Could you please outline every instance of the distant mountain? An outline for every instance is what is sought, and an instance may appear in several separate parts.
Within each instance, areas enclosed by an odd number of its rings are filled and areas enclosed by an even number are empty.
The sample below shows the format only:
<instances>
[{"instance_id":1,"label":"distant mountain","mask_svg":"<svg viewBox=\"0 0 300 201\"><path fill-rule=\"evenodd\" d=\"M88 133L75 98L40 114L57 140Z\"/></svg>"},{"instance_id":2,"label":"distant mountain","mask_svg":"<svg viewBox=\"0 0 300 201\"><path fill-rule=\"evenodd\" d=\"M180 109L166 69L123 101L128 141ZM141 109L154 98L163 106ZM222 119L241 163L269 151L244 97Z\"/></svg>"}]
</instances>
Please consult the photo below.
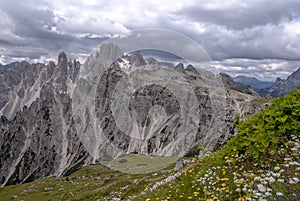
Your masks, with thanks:
<instances>
[{"instance_id":1,"label":"distant mountain","mask_svg":"<svg viewBox=\"0 0 300 201\"><path fill-rule=\"evenodd\" d=\"M242 76L238 76L234 78L233 78L236 86L250 86L256 90L258 90L268 88L272 86L273 82L264 81L258 80L258 79L254 77Z\"/></svg>"},{"instance_id":2,"label":"distant mountain","mask_svg":"<svg viewBox=\"0 0 300 201\"><path fill-rule=\"evenodd\" d=\"M285 79L277 78L274 84L269 88L265 90L263 90L263 92L265 96L274 97L282 96L288 93L289 92L294 91L297 89L297 85L300 84L300 68L298 68L298 69Z\"/></svg>"},{"instance_id":3,"label":"distant mountain","mask_svg":"<svg viewBox=\"0 0 300 201\"><path fill-rule=\"evenodd\" d=\"M5 65L0 64L0 74L4 74L3 73L10 68L14 67L23 66L30 65L25 61L21 61L23 62L13 62L9 64Z\"/></svg>"}]
</instances>

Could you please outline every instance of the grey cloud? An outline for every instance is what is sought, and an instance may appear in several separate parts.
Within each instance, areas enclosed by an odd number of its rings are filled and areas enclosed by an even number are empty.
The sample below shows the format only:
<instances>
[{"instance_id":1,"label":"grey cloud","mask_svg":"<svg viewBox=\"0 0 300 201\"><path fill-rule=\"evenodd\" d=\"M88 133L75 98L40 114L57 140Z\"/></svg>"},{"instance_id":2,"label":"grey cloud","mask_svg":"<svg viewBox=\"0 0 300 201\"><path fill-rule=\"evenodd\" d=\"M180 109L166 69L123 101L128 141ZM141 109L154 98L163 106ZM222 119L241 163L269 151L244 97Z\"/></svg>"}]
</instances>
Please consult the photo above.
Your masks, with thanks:
<instances>
[{"instance_id":1,"label":"grey cloud","mask_svg":"<svg viewBox=\"0 0 300 201\"><path fill-rule=\"evenodd\" d=\"M214 67L220 72L224 72L229 74L234 77L239 75L252 76L262 80L274 81L278 77L285 78L300 67L300 61L291 61L271 59L260 60L242 59L228 59L221 61L214 61L212 65Z\"/></svg>"},{"instance_id":2,"label":"grey cloud","mask_svg":"<svg viewBox=\"0 0 300 201\"><path fill-rule=\"evenodd\" d=\"M54 2L45 0L41 1L27 0L29 1L4 0L0 2L0 24L3 29L0 33L0 62L5 62L25 58L32 61L43 58L56 58L58 52L63 51L67 52L69 59L82 58L107 39L117 33L126 34L129 30L148 28L148 26L169 29L186 35L201 45L216 62L222 70L235 74L242 73L246 74L252 73L256 76L262 76L266 78L283 77L296 68L297 61L300 60L300 31L297 32L297 24L290 27L286 25L300 22L300 4L299 0L274 1L270 0L238 1L231 0L222 2L216 1L193 1L182 3L174 2L176 9L162 1L155 1L147 2L147 7L137 3L133 4L125 0L121 2L115 1L97 3L93 6L87 5L83 2L65 1ZM167 39L171 42L169 35L148 33L148 42L143 45L150 47L161 39ZM273 61L276 65L280 59L287 61L281 68L269 69ZM181 51L192 55L194 48L182 47ZM172 48L171 43L168 48Z\"/></svg>"},{"instance_id":3,"label":"grey cloud","mask_svg":"<svg viewBox=\"0 0 300 201\"><path fill-rule=\"evenodd\" d=\"M204 2L194 5L190 7L186 7L175 13L175 15L180 15L185 18L186 17L198 21L205 23L211 23L220 25L235 29L239 29L252 28L256 26L260 26L269 24L273 24L278 25L282 22L288 20L292 20L295 18L299 18L300 2L297 0L280 1L266 0L256 0L252 1L236 1L234 4L226 5L227 1L222 3L216 4L212 3L215 1L204 3ZM204 5L211 4L211 7Z\"/></svg>"}]
</instances>

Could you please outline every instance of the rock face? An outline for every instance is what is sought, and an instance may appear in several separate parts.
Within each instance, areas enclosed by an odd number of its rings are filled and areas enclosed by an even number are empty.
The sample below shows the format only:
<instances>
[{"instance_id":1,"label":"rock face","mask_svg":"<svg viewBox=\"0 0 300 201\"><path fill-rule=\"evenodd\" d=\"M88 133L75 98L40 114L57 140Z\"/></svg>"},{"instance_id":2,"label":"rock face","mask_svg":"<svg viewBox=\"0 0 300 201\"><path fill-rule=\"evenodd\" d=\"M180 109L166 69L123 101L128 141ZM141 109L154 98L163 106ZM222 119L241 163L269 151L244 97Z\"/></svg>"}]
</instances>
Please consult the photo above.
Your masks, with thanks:
<instances>
[{"instance_id":1,"label":"rock face","mask_svg":"<svg viewBox=\"0 0 300 201\"><path fill-rule=\"evenodd\" d=\"M204 147L214 150L222 146L235 132L235 123L233 117L237 115L248 115L259 111L261 107L251 103L256 96L240 92L223 86L211 87L215 83L208 80L212 78L221 81L222 77L203 71L198 71L190 64L186 69L177 65L177 70L164 66L159 66L156 62L148 63L152 69L142 68L146 63L142 56L137 52L127 56L115 44L104 44L81 65L77 61L68 62L66 53L59 53L57 64L51 62L47 65L22 63L10 68L0 75L0 109L1 113L0 136L0 165L1 185L7 185L25 182L49 175L61 175L66 174L83 165L96 162L102 159L111 159L120 155L133 152L137 153L168 156L177 155L182 156L192 147L201 142ZM194 132L191 137L181 136L184 130L188 134ZM223 93L225 99L219 100L218 95ZM215 108L223 108L223 114Z\"/></svg>"},{"instance_id":2,"label":"rock face","mask_svg":"<svg viewBox=\"0 0 300 201\"><path fill-rule=\"evenodd\" d=\"M222 78L223 84L228 87L231 87L235 85L235 83L233 79L234 78L231 78L228 74L222 73L220 73L220 75Z\"/></svg>"},{"instance_id":3,"label":"rock face","mask_svg":"<svg viewBox=\"0 0 300 201\"><path fill-rule=\"evenodd\" d=\"M7 185L31 181L35 179L49 175L61 175L66 173L71 169L86 162L88 155L84 148L80 142L72 120L71 99L72 89L79 71L80 65L77 61L69 62L68 61L65 53L60 53L58 59L57 65L50 61L49 65L37 64L29 64L25 62L19 63L5 71L5 73L0 75L1 99L1 112L2 114L0 126L0 145L1 149L0 158L1 164L0 169L1 181L1 185Z\"/></svg>"},{"instance_id":4,"label":"rock face","mask_svg":"<svg viewBox=\"0 0 300 201\"><path fill-rule=\"evenodd\" d=\"M277 78L274 84L269 88L263 91L264 95L274 97L282 96L288 93L289 92L294 91L297 89L297 85L300 84L300 68L297 68L299 69L294 72L284 80L279 78Z\"/></svg>"}]
</instances>

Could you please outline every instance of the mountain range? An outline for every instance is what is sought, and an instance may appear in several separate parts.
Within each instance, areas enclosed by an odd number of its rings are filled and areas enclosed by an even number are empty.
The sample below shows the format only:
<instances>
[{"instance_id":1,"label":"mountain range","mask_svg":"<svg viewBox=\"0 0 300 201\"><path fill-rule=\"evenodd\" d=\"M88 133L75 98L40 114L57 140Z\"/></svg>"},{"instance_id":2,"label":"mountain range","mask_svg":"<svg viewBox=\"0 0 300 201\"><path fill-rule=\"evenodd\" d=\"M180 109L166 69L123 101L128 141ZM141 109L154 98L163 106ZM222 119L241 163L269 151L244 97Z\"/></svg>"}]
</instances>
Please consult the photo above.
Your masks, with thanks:
<instances>
[{"instance_id":1,"label":"mountain range","mask_svg":"<svg viewBox=\"0 0 300 201\"><path fill-rule=\"evenodd\" d=\"M271 98L282 96L288 93L289 92L294 91L297 89L297 85L300 84L300 68L297 69L297 70L290 75L285 79L278 78L273 82L261 81L254 77L242 76L238 76L233 78L235 86L249 86L253 88L255 91L261 95L259 96Z\"/></svg>"},{"instance_id":2,"label":"mountain range","mask_svg":"<svg viewBox=\"0 0 300 201\"><path fill-rule=\"evenodd\" d=\"M218 75L205 71L198 71L191 64L185 68L181 63L176 69L153 60L145 60L139 51L126 56L119 47L111 43L101 46L96 53L89 56L84 64L80 64L77 60L68 61L66 54L62 52L58 56L57 63L51 62L47 64L30 64L26 62L18 62L7 68L0 75L0 111L1 117L0 132L0 173L2 186L32 181L41 177L68 175L84 165L98 163L104 160L110 160L131 153L159 156L176 156L181 157L189 153L192 148L201 142L206 151L219 149L225 142L235 134L235 115L244 116L258 112L263 106L252 102L259 96L243 93L222 84L215 86L213 85L229 78L226 76ZM194 135L180 135L186 133ZM233 83L230 79L227 83ZM147 63L147 68L143 67ZM135 79L131 81L133 75Z\"/></svg>"},{"instance_id":3,"label":"mountain range","mask_svg":"<svg viewBox=\"0 0 300 201\"><path fill-rule=\"evenodd\" d=\"M277 78L273 85L265 90L262 90L261 93L262 95L272 97L277 97L282 96L286 94L291 91L295 91L300 83L300 68L297 69L297 70L290 75L285 79Z\"/></svg>"},{"instance_id":4,"label":"mountain range","mask_svg":"<svg viewBox=\"0 0 300 201\"><path fill-rule=\"evenodd\" d=\"M264 81L258 80L258 79L254 77L242 76L238 76L233 78L234 82L235 80L235 85L240 86L250 86L256 90L258 90L268 88L272 86L273 82Z\"/></svg>"}]
</instances>

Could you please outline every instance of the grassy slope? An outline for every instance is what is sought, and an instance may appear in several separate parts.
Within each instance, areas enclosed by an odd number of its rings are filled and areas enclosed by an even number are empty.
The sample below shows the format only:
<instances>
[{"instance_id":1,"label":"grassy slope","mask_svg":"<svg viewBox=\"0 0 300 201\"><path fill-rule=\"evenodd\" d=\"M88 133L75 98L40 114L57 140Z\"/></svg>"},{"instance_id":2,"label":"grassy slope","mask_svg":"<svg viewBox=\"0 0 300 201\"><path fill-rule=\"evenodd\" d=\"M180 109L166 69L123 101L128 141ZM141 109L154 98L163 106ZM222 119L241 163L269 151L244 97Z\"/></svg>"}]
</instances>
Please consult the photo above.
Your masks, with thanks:
<instances>
[{"instance_id":1,"label":"grassy slope","mask_svg":"<svg viewBox=\"0 0 300 201\"><path fill-rule=\"evenodd\" d=\"M140 196L140 193L144 191L145 186L151 185L158 181L162 180L172 173L174 165L169 165L174 162L175 158L164 158L164 164L161 163L161 157L157 157L132 155L121 157L122 160L126 159L131 164L136 172L143 172L142 168L147 168L147 171L155 169L159 170L155 173L139 174L132 174L122 173L108 168L102 165L92 165L84 167L70 176L57 178L55 177L40 179L33 182L19 185L9 186L0 189L0 200L33 200L35 201L42 200L102 200L105 198L110 201L113 198L124 198ZM122 166L129 167L127 164L122 162L117 169ZM118 162L113 160L112 164L116 164ZM166 168L164 170L160 170L161 166ZM18 196L15 198L12 196Z\"/></svg>"},{"instance_id":2,"label":"grassy slope","mask_svg":"<svg viewBox=\"0 0 300 201\"><path fill-rule=\"evenodd\" d=\"M262 113L252 116L246 121L240 122L238 126L239 132L237 136L233 138L226 144L222 150L208 156L202 160L198 160L189 167L185 169L183 175L174 182L162 186L156 190L136 200L236 200L246 200L250 198L257 200L261 199L272 200L300 200L300 185L299 181L300 161L300 90L283 97L273 100L273 105L265 109Z\"/></svg>"}]
</instances>

